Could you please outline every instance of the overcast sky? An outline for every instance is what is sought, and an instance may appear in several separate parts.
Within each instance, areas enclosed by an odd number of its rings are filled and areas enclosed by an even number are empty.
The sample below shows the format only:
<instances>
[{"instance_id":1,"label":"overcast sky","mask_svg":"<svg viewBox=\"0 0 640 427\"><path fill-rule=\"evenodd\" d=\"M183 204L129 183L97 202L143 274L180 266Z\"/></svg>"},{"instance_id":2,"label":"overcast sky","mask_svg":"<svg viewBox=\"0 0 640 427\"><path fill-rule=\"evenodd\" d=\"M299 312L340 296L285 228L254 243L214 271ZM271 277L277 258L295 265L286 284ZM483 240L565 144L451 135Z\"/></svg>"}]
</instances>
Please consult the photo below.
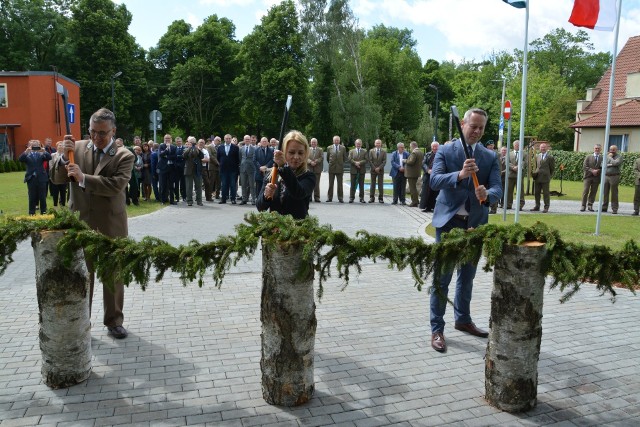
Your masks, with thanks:
<instances>
[{"instance_id":1,"label":"overcast sky","mask_svg":"<svg viewBox=\"0 0 640 427\"><path fill-rule=\"evenodd\" d=\"M428 59L461 61L474 59L480 60L492 51L520 49L524 48L525 22L525 10L515 8L499 0L351 0L350 5L359 20L360 27L367 29L377 24L413 30L413 36L417 43L417 51L424 63ZM130 32L145 50L155 46L173 20L183 19L195 28L208 16L215 14L229 19L236 25L236 38L240 40L254 29L271 6L281 1L275 0L113 0L117 3L124 3L133 16ZM560 27L574 33L579 29L568 22L574 0L532 0L530 4L529 42ZM623 4L618 51L630 36L640 35L640 0L625 0ZM587 30L597 51L612 51L615 33Z\"/></svg>"}]
</instances>

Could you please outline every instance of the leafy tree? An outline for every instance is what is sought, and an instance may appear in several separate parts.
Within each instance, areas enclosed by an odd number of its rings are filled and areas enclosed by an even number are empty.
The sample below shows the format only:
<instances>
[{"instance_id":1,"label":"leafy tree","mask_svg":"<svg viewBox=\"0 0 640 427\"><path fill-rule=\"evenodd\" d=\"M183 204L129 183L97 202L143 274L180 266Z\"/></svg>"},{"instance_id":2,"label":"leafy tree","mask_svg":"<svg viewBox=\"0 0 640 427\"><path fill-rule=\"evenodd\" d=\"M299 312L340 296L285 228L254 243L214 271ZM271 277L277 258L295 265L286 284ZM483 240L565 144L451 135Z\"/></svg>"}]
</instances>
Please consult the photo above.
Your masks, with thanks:
<instances>
[{"instance_id":1,"label":"leafy tree","mask_svg":"<svg viewBox=\"0 0 640 427\"><path fill-rule=\"evenodd\" d=\"M418 127L423 103L422 93L420 89L420 79L422 70L421 61L414 48L416 42L412 39L410 30L393 28L377 25L369 32L359 47L366 87L375 88L376 100L379 105L383 115L383 123L388 126L381 128L381 137L390 138L389 130L400 130L404 133L409 134L415 133Z\"/></svg>"},{"instance_id":2,"label":"leafy tree","mask_svg":"<svg viewBox=\"0 0 640 427\"><path fill-rule=\"evenodd\" d=\"M140 48L128 31L132 16L124 4L118 5L109 0L80 0L73 8L68 42L75 59L69 66L61 71L73 77L81 83L81 123L87 123L91 114L101 107L111 108L111 82L115 73L122 70L122 75L115 80L116 114L119 130L125 131L127 124L131 124L132 87L144 86L144 76L138 72L139 61L132 61L136 56L140 59Z\"/></svg>"},{"instance_id":3,"label":"leafy tree","mask_svg":"<svg viewBox=\"0 0 640 427\"><path fill-rule=\"evenodd\" d=\"M550 141L554 149L573 149L573 130L568 126L575 121L575 107L578 96L576 89L569 87L560 76L559 72L554 66L544 71L536 68L530 69L528 75L527 100L527 112L525 128L525 135L534 137L538 140ZM512 135L517 135L511 139L516 139L520 131L520 103L521 85L519 79L514 79L507 90L513 94L513 99L517 100L512 109Z\"/></svg>"},{"instance_id":4,"label":"leafy tree","mask_svg":"<svg viewBox=\"0 0 640 427\"><path fill-rule=\"evenodd\" d=\"M289 121L289 128L303 127L308 120L309 110L305 101L308 93L308 74L303 64L302 40L300 35L298 19L293 1L287 0L271 8L268 13L249 35L244 38L238 57L238 62L242 68L242 74L234 81L239 95L239 103L243 120L249 124L249 131L255 131L259 134L273 136L279 134L281 119L285 101L288 94L292 95L295 103L295 108L292 108Z\"/></svg>"},{"instance_id":5,"label":"leafy tree","mask_svg":"<svg viewBox=\"0 0 640 427\"><path fill-rule=\"evenodd\" d=\"M0 69L19 71L42 70L50 70L51 65L61 65L69 60L70 56L64 42L66 37L69 18L68 10L76 4L78 0L3 0L0 4Z\"/></svg>"},{"instance_id":6,"label":"leafy tree","mask_svg":"<svg viewBox=\"0 0 640 427\"><path fill-rule=\"evenodd\" d=\"M610 65L612 59L609 53L592 53L594 48L586 31L580 29L575 35L559 27L541 38L530 42L530 52L529 65L544 70L554 66L559 74L567 84L583 92L588 88L595 85Z\"/></svg>"},{"instance_id":7,"label":"leafy tree","mask_svg":"<svg viewBox=\"0 0 640 427\"><path fill-rule=\"evenodd\" d=\"M229 19L211 15L194 32L190 32L191 27L183 21L175 21L150 54L158 71L162 75L161 82L168 78L168 83L161 102L161 109L165 114L163 120L176 124L188 134L209 135L213 132L220 133L234 125L238 118L233 105L234 94L233 81L238 74L235 60L239 47L235 39L235 27Z\"/></svg>"}]
</instances>

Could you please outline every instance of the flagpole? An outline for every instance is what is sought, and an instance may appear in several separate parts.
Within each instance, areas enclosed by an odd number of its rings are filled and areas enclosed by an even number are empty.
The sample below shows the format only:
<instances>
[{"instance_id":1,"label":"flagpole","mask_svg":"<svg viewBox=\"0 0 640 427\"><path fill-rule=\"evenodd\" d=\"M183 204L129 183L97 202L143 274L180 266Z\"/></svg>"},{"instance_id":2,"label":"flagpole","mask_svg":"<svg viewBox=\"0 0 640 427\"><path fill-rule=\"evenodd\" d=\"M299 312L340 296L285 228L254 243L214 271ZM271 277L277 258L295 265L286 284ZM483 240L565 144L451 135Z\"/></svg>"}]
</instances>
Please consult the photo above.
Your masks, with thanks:
<instances>
[{"instance_id":1,"label":"flagpole","mask_svg":"<svg viewBox=\"0 0 640 427\"><path fill-rule=\"evenodd\" d=\"M527 88L528 50L528 36L529 14L529 1L526 1L525 35L523 54L523 73L522 78L521 101L520 126L519 140L520 140L518 163L518 170L516 188L517 188L515 202L516 200L514 223L518 223L519 218L523 169L521 165L523 161L523 154L525 142L524 139L524 134L526 110ZM507 199L503 200L506 204Z\"/></svg>"},{"instance_id":2,"label":"flagpole","mask_svg":"<svg viewBox=\"0 0 640 427\"><path fill-rule=\"evenodd\" d=\"M606 120L605 131L605 140L603 145L605 149L603 154L603 158L600 181L600 188L596 224L595 235L598 236L600 231L601 216L602 212L603 197L609 149L609 144L610 130L612 107L615 78L616 63L618 39L621 13L621 4L622 0L618 0L616 15L615 33L613 51L613 57L611 69Z\"/></svg>"}]
</instances>

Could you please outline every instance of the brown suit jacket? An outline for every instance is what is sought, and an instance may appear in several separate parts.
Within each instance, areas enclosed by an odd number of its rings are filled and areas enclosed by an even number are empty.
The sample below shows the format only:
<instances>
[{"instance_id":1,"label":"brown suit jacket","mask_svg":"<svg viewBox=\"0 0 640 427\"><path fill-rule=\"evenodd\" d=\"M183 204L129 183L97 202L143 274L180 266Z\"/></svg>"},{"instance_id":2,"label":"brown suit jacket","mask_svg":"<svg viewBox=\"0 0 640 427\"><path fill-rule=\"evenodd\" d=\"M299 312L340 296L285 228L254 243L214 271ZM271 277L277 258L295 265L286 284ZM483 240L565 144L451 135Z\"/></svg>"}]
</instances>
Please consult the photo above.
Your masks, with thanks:
<instances>
[{"instance_id":1,"label":"brown suit jacket","mask_svg":"<svg viewBox=\"0 0 640 427\"><path fill-rule=\"evenodd\" d=\"M364 174L366 171L366 166L368 161L367 150L364 148L360 148L360 152L358 154L356 147L349 152L350 173L355 174L359 173ZM356 162L360 162L360 167L359 170L356 166Z\"/></svg>"},{"instance_id":2,"label":"brown suit jacket","mask_svg":"<svg viewBox=\"0 0 640 427\"><path fill-rule=\"evenodd\" d=\"M545 183L550 182L554 172L555 168L555 160L551 154L547 152L544 160L542 160L542 154L540 153L536 155L536 169L534 173L536 174L535 181L537 183Z\"/></svg>"},{"instance_id":3,"label":"brown suit jacket","mask_svg":"<svg viewBox=\"0 0 640 427\"><path fill-rule=\"evenodd\" d=\"M309 148L308 168L314 173L317 174L322 173L323 169L323 151L321 147L315 147L315 154L313 148ZM316 161L316 166L311 165L311 161Z\"/></svg>"},{"instance_id":4,"label":"brown suit jacket","mask_svg":"<svg viewBox=\"0 0 640 427\"><path fill-rule=\"evenodd\" d=\"M218 172L219 172L219 162L217 158L217 147L213 143L205 147L209 153L209 162L207 167L209 171Z\"/></svg>"},{"instance_id":5,"label":"brown suit jacket","mask_svg":"<svg viewBox=\"0 0 640 427\"><path fill-rule=\"evenodd\" d=\"M583 179L591 179L595 178L599 179L601 173L593 174L592 170L598 170L601 172L602 167L603 155L601 154L598 155L598 162L596 162L594 154L593 153L585 157L583 164Z\"/></svg>"},{"instance_id":6,"label":"brown suit jacket","mask_svg":"<svg viewBox=\"0 0 640 427\"><path fill-rule=\"evenodd\" d=\"M377 154L377 150L375 147L369 151L369 160L371 168L371 172L375 174L375 168L381 167L380 173L384 173L384 167L386 164L387 154L385 150L381 148L379 156Z\"/></svg>"},{"instance_id":7,"label":"brown suit jacket","mask_svg":"<svg viewBox=\"0 0 640 427\"><path fill-rule=\"evenodd\" d=\"M422 168L422 163L424 156L424 152L419 148L415 148L410 154L405 165L405 178L418 178L421 176Z\"/></svg>"},{"instance_id":8,"label":"brown suit jacket","mask_svg":"<svg viewBox=\"0 0 640 427\"><path fill-rule=\"evenodd\" d=\"M87 139L75 142L75 161L85 175L85 188L81 188L78 182L70 182L70 192L69 209L80 212L80 219L86 222L90 228L111 237L124 237L128 235L126 206L124 190L130 179L135 157L127 148L117 148L113 142L108 153L104 154L99 164L94 167L93 154L93 143ZM55 170L51 180L56 184L62 184L69 181L66 169L58 157L52 165Z\"/></svg>"},{"instance_id":9,"label":"brown suit jacket","mask_svg":"<svg viewBox=\"0 0 640 427\"><path fill-rule=\"evenodd\" d=\"M328 147L326 152L327 160L329 167L328 171L331 173L336 173L340 174L344 173L344 163L348 161L348 157L346 149L343 145L339 145L337 151L336 151L334 143Z\"/></svg>"}]
</instances>

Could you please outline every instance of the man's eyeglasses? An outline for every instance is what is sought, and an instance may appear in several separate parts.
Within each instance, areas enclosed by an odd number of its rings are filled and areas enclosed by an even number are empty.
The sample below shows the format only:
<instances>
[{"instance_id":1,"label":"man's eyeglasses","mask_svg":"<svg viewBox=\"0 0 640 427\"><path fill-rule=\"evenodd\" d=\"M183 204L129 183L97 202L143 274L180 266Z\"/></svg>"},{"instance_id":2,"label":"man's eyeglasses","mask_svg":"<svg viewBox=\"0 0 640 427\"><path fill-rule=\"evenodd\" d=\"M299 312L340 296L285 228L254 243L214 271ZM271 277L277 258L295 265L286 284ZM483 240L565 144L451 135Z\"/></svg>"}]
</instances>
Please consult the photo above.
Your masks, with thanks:
<instances>
[{"instance_id":1,"label":"man's eyeglasses","mask_svg":"<svg viewBox=\"0 0 640 427\"><path fill-rule=\"evenodd\" d=\"M89 129L89 132L91 137L95 137L106 138L111 133L112 129L111 129L107 131L97 131L93 129Z\"/></svg>"}]
</instances>

